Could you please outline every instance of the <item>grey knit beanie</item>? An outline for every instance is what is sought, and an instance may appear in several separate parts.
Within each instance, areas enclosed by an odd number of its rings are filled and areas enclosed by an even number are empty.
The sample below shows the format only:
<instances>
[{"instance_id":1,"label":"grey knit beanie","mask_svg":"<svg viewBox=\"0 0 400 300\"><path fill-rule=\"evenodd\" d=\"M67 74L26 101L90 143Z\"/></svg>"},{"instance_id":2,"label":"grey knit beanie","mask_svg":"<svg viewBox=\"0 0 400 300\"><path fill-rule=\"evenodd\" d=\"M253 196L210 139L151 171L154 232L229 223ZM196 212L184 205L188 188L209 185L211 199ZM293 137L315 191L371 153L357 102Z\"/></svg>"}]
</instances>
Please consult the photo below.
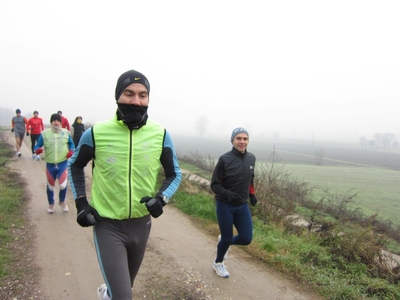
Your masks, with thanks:
<instances>
[{"instance_id":1,"label":"grey knit beanie","mask_svg":"<svg viewBox=\"0 0 400 300\"><path fill-rule=\"evenodd\" d=\"M248 137L249 135L248 131L244 128L240 127L236 128L232 131L231 139L231 143L232 143L236 135L238 135L240 133L245 133Z\"/></svg>"}]
</instances>

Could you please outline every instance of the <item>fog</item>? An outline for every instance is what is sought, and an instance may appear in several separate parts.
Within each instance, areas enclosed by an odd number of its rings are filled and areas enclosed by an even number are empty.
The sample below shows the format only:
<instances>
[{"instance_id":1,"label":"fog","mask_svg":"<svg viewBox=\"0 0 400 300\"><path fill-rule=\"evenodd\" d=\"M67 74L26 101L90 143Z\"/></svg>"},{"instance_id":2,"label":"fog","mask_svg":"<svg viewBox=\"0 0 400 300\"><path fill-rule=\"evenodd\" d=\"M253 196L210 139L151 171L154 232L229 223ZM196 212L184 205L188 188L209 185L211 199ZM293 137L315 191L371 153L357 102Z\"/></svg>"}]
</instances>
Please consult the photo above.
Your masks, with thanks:
<instances>
[{"instance_id":1,"label":"fog","mask_svg":"<svg viewBox=\"0 0 400 300\"><path fill-rule=\"evenodd\" d=\"M400 41L398 34L400 23L398 1L365 1L361 0L335 1L238 1L234 0L178 1L87 1L7 0L0 3L0 93L1 125L9 125L16 108L20 108L23 115L30 117L36 109L47 124L51 114L61 109L71 124L77 115L83 116L84 123L95 123L112 117L116 108L114 93L116 81L120 74L132 68L145 73L151 84L149 112L150 118L162 124L173 134L196 135L196 121L203 117L208 121L205 134L209 136L228 136L234 127L245 126L253 136L318 139L358 140L360 136L372 137L374 133L393 133L400 137L399 101L400 97Z\"/></svg>"}]
</instances>

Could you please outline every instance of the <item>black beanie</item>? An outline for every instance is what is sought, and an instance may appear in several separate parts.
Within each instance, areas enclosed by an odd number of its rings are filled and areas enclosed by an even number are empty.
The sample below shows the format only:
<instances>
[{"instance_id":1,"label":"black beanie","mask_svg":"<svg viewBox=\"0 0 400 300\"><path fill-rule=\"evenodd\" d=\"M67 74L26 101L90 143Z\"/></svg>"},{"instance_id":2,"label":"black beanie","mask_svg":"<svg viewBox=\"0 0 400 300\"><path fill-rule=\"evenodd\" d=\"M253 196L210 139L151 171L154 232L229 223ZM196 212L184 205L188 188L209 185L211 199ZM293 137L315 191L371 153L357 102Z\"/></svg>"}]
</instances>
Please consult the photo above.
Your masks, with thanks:
<instances>
[{"instance_id":1,"label":"black beanie","mask_svg":"<svg viewBox=\"0 0 400 300\"><path fill-rule=\"evenodd\" d=\"M51 123L55 120L58 120L61 124L62 120L62 119L60 115L58 114L52 114L50 119L50 123Z\"/></svg>"},{"instance_id":2,"label":"black beanie","mask_svg":"<svg viewBox=\"0 0 400 300\"><path fill-rule=\"evenodd\" d=\"M150 85L147 79L143 74L139 72L134 70L130 70L122 74L119 78L117 82L115 93L115 98L117 102L119 98L119 97L128 86L133 83L140 83L144 85L146 88L149 95L150 91Z\"/></svg>"}]
</instances>

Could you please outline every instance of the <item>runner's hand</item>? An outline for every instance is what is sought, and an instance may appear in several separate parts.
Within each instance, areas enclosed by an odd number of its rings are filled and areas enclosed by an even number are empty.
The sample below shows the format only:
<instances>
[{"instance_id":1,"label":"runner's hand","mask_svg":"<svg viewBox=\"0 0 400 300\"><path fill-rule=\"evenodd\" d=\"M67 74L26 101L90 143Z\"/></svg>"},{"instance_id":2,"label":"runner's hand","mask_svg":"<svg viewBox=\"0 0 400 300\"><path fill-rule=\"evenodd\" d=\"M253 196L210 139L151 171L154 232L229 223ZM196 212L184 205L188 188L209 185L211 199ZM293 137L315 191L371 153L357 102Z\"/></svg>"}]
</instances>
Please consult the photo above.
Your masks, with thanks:
<instances>
[{"instance_id":1,"label":"runner's hand","mask_svg":"<svg viewBox=\"0 0 400 300\"><path fill-rule=\"evenodd\" d=\"M162 197L157 196L153 198L151 197L143 197L140 201L140 203L145 203L147 209L151 215L155 218L159 217L163 212L163 202L161 198Z\"/></svg>"},{"instance_id":2,"label":"runner's hand","mask_svg":"<svg viewBox=\"0 0 400 300\"><path fill-rule=\"evenodd\" d=\"M77 210L77 221L79 225L83 227L87 227L95 225L98 221L101 221L101 218L96 209L89 205L89 204L86 197L83 197L76 199L75 202Z\"/></svg>"},{"instance_id":3,"label":"runner's hand","mask_svg":"<svg viewBox=\"0 0 400 300\"><path fill-rule=\"evenodd\" d=\"M225 193L225 197L229 202L230 204L234 205L238 205L242 204L241 198L240 197L237 193L226 190Z\"/></svg>"},{"instance_id":4,"label":"runner's hand","mask_svg":"<svg viewBox=\"0 0 400 300\"><path fill-rule=\"evenodd\" d=\"M235 205L239 205L243 203L241 198L238 194L234 193L234 195L231 199L231 201L230 199L231 204Z\"/></svg>"},{"instance_id":5,"label":"runner's hand","mask_svg":"<svg viewBox=\"0 0 400 300\"><path fill-rule=\"evenodd\" d=\"M14 128L13 129L12 127L11 132L14 132Z\"/></svg>"},{"instance_id":6,"label":"runner's hand","mask_svg":"<svg viewBox=\"0 0 400 300\"><path fill-rule=\"evenodd\" d=\"M69 150L69 151L66 156L67 159L71 157L73 154L73 150Z\"/></svg>"},{"instance_id":7,"label":"runner's hand","mask_svg":"<svg viewBox=\"0 0 400 300\"><path fill-rule=\"evenodd\" d=\"M29 136L29 132L28 133L27 131L26 136Z\"/></svg>"},{"instance_id":8,"label":"runner's hand","mask_svg":"<svg viewBox=\"0 0 400 300\"><path fill-rule=\"evenodd\" d=\"M250 201L252 205L253 206L255 206L256 205L258 201L254 194L250 194L249 197L250 197Z\"/></svg>"}]
</instances>

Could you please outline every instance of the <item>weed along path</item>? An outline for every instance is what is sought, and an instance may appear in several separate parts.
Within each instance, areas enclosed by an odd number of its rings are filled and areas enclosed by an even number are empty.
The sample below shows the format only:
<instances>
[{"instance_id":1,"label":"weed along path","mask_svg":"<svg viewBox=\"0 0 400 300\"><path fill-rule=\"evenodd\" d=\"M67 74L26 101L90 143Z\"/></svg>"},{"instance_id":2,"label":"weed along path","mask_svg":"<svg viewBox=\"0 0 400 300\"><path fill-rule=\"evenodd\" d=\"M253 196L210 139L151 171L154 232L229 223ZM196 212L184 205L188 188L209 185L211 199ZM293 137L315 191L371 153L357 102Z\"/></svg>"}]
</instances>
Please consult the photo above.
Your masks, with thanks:
<instances>
[{"instance_id":1,"label":"weed along path","mask_svg":"<svg viewBox=\"0 0 400 300\"><path fill-rule=\"evenodd\" d=\"M297 286L291 278L285 278L258 263L238 247L234 247L226 263L231 275L228 279L219 278L212 269L212 263L215 256L217 237L207 235L195 226L189 218L171 205L167 205L163 215L157 219L153 219L153 223L147 251L133 289L134 299L200 300L205 299L221 300L278 299L286 300L303 299L322 299L312 293ZM23 157L11 159L13 168L20 173L27 183L25 188L30 197L27 209L28 225L33 228L35 237L30 246L34 254L37 276L40 282L39 286L32 287L31 299L51 300L58 299L97 300L96 289L103 281L97 261L92 236L92 228L81 228L76 222L76 211L73 198L69 190L67 201L69 212L64 214L58 204L54 214L47 214L45 167L45 161L36 161L31 158L29 142L27 138L21 152ZM89 167L86 171L88 182L92 181ZM14 139L10 133L9 143L14 145Z\"/></svg>"}]
</instances>

